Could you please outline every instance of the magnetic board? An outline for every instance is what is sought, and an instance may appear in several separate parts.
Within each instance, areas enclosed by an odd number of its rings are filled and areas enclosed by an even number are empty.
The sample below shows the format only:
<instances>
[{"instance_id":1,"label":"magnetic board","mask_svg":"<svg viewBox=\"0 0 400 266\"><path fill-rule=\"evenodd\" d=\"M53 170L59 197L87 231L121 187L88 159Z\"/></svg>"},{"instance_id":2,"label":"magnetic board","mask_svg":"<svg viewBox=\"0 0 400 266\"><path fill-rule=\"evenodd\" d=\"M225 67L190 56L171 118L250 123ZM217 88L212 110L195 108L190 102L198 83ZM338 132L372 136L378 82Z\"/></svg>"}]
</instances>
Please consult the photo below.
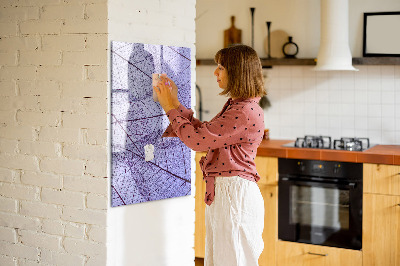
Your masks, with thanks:
<instances>
[{"instance_id":1,"label":"magnetic board","mask_svg":"<svg viewBox=\"0 0 400 266\"><path fill-rule=\"evenodd\" d=\"M161 138L163 133L169 124L169 121L159 104L153 100L152 73L166 73L175 83L178 87L178 98L183 105L190 109L191 101L191 48L181 47L111 41L111 142L112 158L111 203L112 207L183 196L191 194L191 151L176 137Z\"/></svg>"}]
</instances>

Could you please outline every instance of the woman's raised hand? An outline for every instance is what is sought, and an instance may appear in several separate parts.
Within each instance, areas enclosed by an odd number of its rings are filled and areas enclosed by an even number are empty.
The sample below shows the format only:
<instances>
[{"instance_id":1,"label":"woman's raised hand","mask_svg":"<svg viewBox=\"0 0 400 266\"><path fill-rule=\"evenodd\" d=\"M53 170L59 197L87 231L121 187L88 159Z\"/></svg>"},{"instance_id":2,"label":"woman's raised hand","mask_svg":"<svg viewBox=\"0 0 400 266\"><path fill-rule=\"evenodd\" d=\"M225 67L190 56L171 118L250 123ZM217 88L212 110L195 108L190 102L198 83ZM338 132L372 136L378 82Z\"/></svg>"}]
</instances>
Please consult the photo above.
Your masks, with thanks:
<instances>
[{"instance_id":1,"label":"woman's raised hand","mask_svg":"<svg viewBox=\"0 0 400 266\"><path fill-rule=\"evenodd\" d=\"M156 93L160 104L166 113L170 110L177 108L174 106L174 102L173 89L174 91L172 84L176 86L173 82L171 83L169 82L173 80L171 80L161 76L161 80L162 81L158 82L157 86L153 86L153 89ZM172 85L172 90L171 88ZM177 92L177 87L176 90Z\"/></svg>"},{"instance_id":2,"label":"woman's raised hand","mask_svg":"<svg viewBox=\"0 0 400 266\"><path fill-rule=\"evenodd\" d=\"M171 86L171 95L173 104L175 108L178 108L180 104L179 100L178 99L178 88L174 82L173 81L173 80L166 76L165 77L161 77L167 80Z\"/></svg>"}]
</instances>

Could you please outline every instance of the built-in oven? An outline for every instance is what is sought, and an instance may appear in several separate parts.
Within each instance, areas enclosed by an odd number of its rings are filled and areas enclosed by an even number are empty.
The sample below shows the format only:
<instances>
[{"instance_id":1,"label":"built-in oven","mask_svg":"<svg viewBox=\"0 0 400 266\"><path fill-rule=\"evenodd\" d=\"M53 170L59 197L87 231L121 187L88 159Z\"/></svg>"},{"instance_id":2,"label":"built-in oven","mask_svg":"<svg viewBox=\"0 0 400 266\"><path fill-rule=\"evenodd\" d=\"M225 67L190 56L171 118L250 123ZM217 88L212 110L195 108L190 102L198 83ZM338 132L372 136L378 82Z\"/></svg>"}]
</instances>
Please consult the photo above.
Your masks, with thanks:
<instances>
[{"instance_id":1,"label":"built-in oven","mask_svg":"<svg viewBox=\"0 0 400 266\"><path fill-rule=\"evenodd\" d=\"M363 171L362 164L357 163L311 160L285 159L281 157L278 161L279 182L278 205L278 238L282 240L328 246L360 250L362 246L362 177Z\"/></svg>"}]
</instances>

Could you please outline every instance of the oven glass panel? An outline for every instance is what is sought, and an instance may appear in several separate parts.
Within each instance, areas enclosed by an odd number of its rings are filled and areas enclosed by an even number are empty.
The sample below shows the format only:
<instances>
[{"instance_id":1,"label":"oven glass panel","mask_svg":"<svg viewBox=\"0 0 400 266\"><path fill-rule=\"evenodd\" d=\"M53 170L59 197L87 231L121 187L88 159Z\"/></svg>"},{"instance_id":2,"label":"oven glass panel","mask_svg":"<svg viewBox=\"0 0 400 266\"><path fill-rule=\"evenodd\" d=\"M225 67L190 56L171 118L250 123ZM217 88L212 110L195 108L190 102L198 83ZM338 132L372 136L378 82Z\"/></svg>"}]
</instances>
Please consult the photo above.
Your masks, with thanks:
<instances>
[{"instance_id":1,"label":"oven glass panel","mask_svg":"<svg viewBox=\"0 0 400 266\"><path fill-rule=\"evenodd\" d=\"M349 190L343 190L336 188L310 187L306 186L299 186L293 185L291 188L290 224L295 224L301 228L310 228L309 235L313 243L322 243L326 241L329 236L342 229L349 229L349 215L350 211L349 206Z\"/></svg>"}]
</instances>

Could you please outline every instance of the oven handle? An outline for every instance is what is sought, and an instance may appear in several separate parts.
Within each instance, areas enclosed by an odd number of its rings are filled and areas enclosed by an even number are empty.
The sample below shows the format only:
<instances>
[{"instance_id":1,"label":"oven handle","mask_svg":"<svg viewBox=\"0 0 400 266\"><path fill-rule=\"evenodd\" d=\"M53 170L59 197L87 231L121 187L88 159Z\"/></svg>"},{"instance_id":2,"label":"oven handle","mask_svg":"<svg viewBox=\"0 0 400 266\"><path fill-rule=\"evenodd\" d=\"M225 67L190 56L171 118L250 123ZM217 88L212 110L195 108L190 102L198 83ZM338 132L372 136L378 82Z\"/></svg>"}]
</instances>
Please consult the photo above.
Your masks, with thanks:
<instances>
[{"instance_id":1,"label":"oven handle","mask_svg":"<svg viewBox=\"0 0 400 266\"><path fill-rule=\"evenodd\" d=\"M335 187L349 189L353 189L357 186L355 182L337 182L327 181L329 182L324 181L306 180L297 178L281 177L280 180L286 182L290 182L291 184L298 185L304 185L313 186L317 185L320 187Z\"/></svg>"}]
</instances>

